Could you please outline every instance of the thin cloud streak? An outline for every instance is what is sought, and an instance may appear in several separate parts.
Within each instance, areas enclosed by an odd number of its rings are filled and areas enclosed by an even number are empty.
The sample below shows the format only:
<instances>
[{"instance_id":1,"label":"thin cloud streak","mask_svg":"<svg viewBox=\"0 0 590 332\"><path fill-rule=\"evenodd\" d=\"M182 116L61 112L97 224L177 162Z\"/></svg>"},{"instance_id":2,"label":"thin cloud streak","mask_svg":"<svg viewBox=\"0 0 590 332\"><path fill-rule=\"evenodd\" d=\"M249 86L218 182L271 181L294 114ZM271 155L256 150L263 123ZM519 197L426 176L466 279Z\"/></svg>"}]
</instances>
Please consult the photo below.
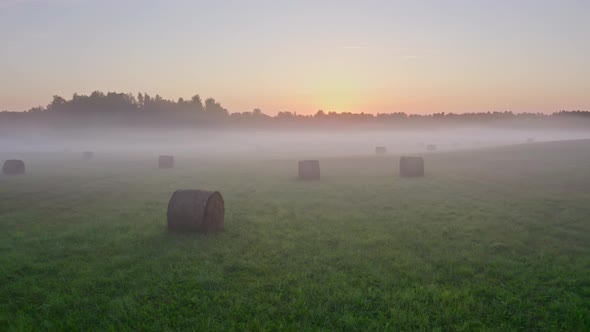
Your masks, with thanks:
<instances>
[{"instance_id":1,"label":"thin cloud streak","mask_svg":"<svg viewBox=\"0 0 590 332\"><path fill-rule=\"evenodd\" d=\"M64 5L77 4L82 2L85 0L0 0L0 8L6 8L15 7L23 5L34 4L45 4Z\"/></svg>"}]
</instances>

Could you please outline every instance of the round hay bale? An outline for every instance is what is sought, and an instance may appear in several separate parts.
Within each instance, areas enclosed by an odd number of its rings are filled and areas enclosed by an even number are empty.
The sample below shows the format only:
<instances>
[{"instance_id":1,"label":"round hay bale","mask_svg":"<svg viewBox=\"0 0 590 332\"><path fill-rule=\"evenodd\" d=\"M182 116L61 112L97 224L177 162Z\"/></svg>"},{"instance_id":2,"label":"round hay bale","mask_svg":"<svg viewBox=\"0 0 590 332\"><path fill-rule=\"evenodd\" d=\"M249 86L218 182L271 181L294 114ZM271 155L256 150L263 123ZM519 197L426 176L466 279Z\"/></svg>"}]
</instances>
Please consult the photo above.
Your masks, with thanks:
<instances>
[{"instance_id":1,"label":"round hay bale","mask_svg":"<svg viewBox=\"0 0 590 332\"><path fill-rule=\"evenodd\" d=\"M419 177L424 176L424 161L422 157L414 157L402 156L400 159L400 176L405 177Z\"/></svg>"},{"instance_id":2,"label":"round hay bale","mask_svg":"<svg viewBox=\"0 0 590 332\"><path fill-rule=\"evenodd\" d=\"M433 144L430 144L426 146L427 151L436 151L437 149L437 145Z\"/></svg>"},{"instance_id":3,"label":"round hay bale","mask_svg":"<svg viewBox=\"0 0 590 332\"><path fill-rule=\"evenodd\" d=\"M387 148L382 146L379 146L375 148L375 153L378 155L385 155L387 152Z\"/></svg>"},{"instance_id":4,"label":"round hay bale","mask_svg":"<svg viewBox=\"0 0 590 332\"><path fill-rule=\"evenodd\" d=\"M174 166L174 157L169 155L160 155L158 161L158 165L160 169L164 169L173 168Z\"/></svg>"},{"instance_id":5,"label":"round hay bale","mask_svg":"<svg viewBox=\"0 0 590 332\"><path fill-rule=\"evenodd\" d=\"M531 137L532 138L527 138L526 142L530 144L533 143L537 142L536 141L536 139Z\"/></svg>"},{"instance_id":6,"label":"round hay bale","mask_svg":"<svg viewBox=\"0 0 590 332\"><path fill-rule=\"evenodd\" d=\"M94 158L94 152L92 151L84 151L82 154L82 158L85 160L90 160Z\"/></svg>"},{"instance_id":7,"label":"round hay bale","mask_svg":"<svg viewBox=\"0 0 590 332\"><path fill-rule=\"evenodd\" d=\"M320 180L320 165L318 160L304 160L299 162L298 166L299 165L298 169L299 173L299 180Z\"/></svg>"},{"instance_id":8,"label":"round hay bale","mask_svg":"<svg viewBox=\"0 0 590 332\"><path fill-rule=\"evenodd\" d=\"M173 193L168 205L167 215L168 229L172 231L208 233L224 231L224 201L222 195L216 191L192 190L178 190Z\"/></svg>"},{"instance_id":9,"label":"round hay bale","mask_svg":"<svg viewBox=\"0 0 590 332\"><path fill-rule=\"evenodd\" d=\"M6 160L3 165L2 170L4 174L9 175L20 175L25 173L25 166L24 161L20 160Z\"/></svg>"}]
</instances>

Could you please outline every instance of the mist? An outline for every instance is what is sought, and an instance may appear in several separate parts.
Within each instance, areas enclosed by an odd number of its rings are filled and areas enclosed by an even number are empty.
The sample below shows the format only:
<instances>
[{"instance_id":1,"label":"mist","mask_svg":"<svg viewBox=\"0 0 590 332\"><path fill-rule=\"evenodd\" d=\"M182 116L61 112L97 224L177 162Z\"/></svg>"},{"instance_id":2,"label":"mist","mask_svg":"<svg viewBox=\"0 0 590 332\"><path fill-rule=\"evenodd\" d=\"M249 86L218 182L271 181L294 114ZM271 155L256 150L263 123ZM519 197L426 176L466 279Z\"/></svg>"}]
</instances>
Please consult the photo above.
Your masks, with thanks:
<instances>
[{"instance_id":1,"label":"mist","mask_svg":"<svg viewBox=\"0 0 590 332\"><path fill-rule=\"evenodd\" d=\"M94 151L98 156L127 157L156 156L160 154L172 154L180 158L194 158L227 160L238 159L264 159L313 158L347 156L359 156L375 154L375 147L380 146L386 147L388 154L414 154L476 149L497 146L552 141L585 139L590 138L590 130L538 129L507 129L485 128L475 126L447 129L343 130L278 130L184 129L171 129L105 128L98 130L88 130L83 133L73 131L63 134L57 132L47 133L0 135L0 153L6 157L32 152L77 154L83 151ZM426 145L436 145L436 151L427 152Z\"/></svg>"}]
</instances>

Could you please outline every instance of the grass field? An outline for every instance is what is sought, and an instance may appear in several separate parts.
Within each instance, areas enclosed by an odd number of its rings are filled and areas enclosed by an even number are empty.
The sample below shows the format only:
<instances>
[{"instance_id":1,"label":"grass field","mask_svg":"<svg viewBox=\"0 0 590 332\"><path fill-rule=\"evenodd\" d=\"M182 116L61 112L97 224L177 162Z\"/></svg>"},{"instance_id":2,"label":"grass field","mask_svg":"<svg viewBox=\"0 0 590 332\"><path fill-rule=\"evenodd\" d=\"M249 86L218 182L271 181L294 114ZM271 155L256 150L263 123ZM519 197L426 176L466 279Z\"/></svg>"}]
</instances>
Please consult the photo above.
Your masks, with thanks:
<instances>
[{"instance_id":1,"label":"grass field","mask_svg":"<svg viewBox=\"0 0 590 332\"><path fill-rule=\"evenodd\" d=\"M321 159L321 182L296 182L296 160L244 161L227 162L177 158L176 169L156 170L156 158L97 158L91 162L56 156L27 156L27 175L0 179L0 330L270 330L478 330L577 331L590 330L590 140L531 144L469 151L425 154L427 177L415 179L398 178L398 155ZM171 234L166 229L166 207L173 190L182 188L218 189L224 195L226 206L225 232L217 235Z\"/></svg>"}]
</instances>

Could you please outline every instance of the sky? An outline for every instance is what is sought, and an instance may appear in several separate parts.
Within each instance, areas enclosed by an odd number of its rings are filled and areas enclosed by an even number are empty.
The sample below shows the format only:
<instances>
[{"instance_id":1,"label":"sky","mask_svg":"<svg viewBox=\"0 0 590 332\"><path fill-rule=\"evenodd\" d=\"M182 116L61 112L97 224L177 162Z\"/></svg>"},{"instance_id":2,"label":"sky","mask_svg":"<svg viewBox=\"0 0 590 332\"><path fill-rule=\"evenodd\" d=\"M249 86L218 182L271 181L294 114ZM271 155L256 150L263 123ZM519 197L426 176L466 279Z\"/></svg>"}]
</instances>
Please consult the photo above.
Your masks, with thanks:
<instances>
[{"instance_id":1,"label":"sky","mask_svg":"<svg viewBox=\"0 0 590 332\"><path fill-rule=\"evenodd\" d=\"M197 1L171 0L0 0L0 110L20 111L49 103L55 94L70 98L73 93L88 94L95 90L155 94L172 99L199 94L202 98L213 97L232 112L241 112L259 108L269 115L284 111L311 114L318 111L382 113L387 112L415 113L508 111L521 112L550 112L575 109L590 110L590 1L586 0L423 0L224 0Z\"/></svg>"}]
</instances>

